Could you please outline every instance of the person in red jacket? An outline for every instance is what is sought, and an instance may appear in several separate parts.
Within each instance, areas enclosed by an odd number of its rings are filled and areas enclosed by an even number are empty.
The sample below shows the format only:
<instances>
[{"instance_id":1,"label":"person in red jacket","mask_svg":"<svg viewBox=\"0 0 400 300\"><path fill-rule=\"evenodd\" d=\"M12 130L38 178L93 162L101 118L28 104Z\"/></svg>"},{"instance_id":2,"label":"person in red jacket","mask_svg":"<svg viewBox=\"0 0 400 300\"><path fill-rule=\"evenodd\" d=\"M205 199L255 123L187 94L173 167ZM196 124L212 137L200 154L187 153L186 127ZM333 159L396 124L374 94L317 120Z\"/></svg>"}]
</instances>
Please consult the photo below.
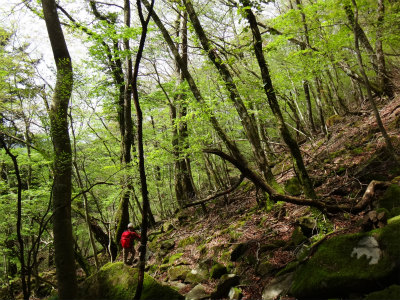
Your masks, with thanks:
<instances>
[{"instance_id":1,"label":"person in red jacket","mask_svg":"<svg viewBox=\"0 0 400 300\"><path fill-rule=\"evenodd\" d=\"M133 228L135 226L131 223L129 223L127 227L128 227L128 230L124 231L121 236L121 245L123 249L123 258L124 264L128 264L131 265L133 261L135 254L134 241L135 239L139 240L141 239L140 235L135 232ZM131 256L129 260L128 259L129 254L131 254Z\"/></svg>"}]
</instances>

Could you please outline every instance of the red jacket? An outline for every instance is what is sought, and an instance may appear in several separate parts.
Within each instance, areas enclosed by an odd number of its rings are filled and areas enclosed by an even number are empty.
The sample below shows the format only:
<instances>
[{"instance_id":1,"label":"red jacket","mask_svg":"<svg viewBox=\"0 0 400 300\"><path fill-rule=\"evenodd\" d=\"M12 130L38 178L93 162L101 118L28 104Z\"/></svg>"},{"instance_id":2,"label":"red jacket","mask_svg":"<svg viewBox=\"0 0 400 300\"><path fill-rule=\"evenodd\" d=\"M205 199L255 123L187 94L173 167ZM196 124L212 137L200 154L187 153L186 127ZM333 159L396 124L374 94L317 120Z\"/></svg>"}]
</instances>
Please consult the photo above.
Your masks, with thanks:
<instances>
[{"instance_id":1,"label":"red jacket","mask_svg":"<svg viewBox=\"0 0 400 300\"><path fill-rule=\"evenodd\" d=\"M121 236L121 244L123 248L131 248L133 245L134 239L141 239L140 235L133 231L132 231L127 230L123 232Z\"/></svg>"}]
</instances>

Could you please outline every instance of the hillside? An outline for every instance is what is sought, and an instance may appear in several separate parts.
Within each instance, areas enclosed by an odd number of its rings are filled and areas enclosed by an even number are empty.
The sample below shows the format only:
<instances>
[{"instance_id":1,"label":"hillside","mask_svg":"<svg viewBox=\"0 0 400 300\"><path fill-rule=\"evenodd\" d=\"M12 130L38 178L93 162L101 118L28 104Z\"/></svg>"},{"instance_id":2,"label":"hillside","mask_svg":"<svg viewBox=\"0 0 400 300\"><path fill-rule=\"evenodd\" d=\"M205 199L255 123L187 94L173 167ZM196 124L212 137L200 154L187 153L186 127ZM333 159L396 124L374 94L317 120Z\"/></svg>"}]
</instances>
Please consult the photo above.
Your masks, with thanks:
<instances>
[{"instance_id":1,"label":"hillside","mask_svg":"<svg viewBox=\"0 0 400 300\"><path fill-rule=\"evenodd\" d=\"M336 236L363 231L365 215L376 207L376 203L359 214L340 213L328 216L309 208L286 203L278 203L267 209L258 208L256 194L251 183L246 180L237 190L227 196L208 202L206 214L200 207L192 207L181 211L178 217L167 221L160 227L151 232L149 248L153 255L149 261L149 273L157 279L167 284L176 286L181 294L186 294L194 287L196 281L184 280L185 270L196 270L200 266L211 269L212 264L218 262L226 266L229 272L240 276L240 288L243 293L243 299L261 299L263 289L279 272L296 259L306 246L319 241L329 239ZM361 199L368 185L372 180L389 181L399 185L400 168L385 153L385 145L380 133L376 128L376 123L365 102L357 115L335 118L329 127L330 139L322 138L306 142L301 146L309 170L317 188L318 195L329 201L340 203L355 203ZM390 136L398 149L400 144L400 96L387 103L380 102L380 113ZM281 170L280 183L286 183L294 174L285 170L290 167L290 162L283 160L274 169ZM304 217L308 217L314 223L307 239L297 229ZM217 279L203 280L206 292L211 293L217 284ZM384 189L376 192L375 201L384 195ZM394 194L396 205L400 207L400 194ZM292 183L290 191L297 194ZM166 232L160 233L163 227Z\"/></svg>"}]
</instances>

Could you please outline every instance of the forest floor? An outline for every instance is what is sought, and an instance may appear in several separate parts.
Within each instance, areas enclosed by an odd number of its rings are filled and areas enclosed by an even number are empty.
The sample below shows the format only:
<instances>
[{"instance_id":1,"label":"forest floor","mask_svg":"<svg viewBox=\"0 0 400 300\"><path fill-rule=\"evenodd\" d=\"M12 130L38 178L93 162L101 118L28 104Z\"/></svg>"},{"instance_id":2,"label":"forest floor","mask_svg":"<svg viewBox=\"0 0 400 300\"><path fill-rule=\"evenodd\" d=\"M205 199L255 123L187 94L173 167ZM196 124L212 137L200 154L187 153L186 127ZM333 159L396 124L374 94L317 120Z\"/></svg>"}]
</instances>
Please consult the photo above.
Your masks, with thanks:
<instances>
[{"instance_id":1,"label":"forest floor","mask_svg":"<svg viewBox=\"0 0 400 300\"><path fill-rule=\"evenodd\" d=\"M300 217L311 213L309 208L286 203L274 206L271 210L258 208L254 186L246 180L237 190L226 197L222 197L208 203L206 215L198 206L184 210L189 219L182 223L177 219L170 220L174 229L157 237L157 243L170 239L175 240L175 248L168 252L168 256L177 253L184 253L181 258L175 261L174 265L185 264L194 269L201 260L210 259L223 262L224 249L230 249L241 243L250 243L251 247L250 251L255 259L259 261L258 252L261 246L272 240L289 241ZM385 142L377 126L376 121L368 103L360 103L358 114L335 118L328 127L329 138L322 136L302 144L306 166L315 184L318 197L339 203L356 203L362 196L371 180L391 180L400 174L400 170L385 151ZM247 264L243 262L231 262L230 268L241 276L241 288L245 299L261 299L262 288L274 277L258 276L254 264ZM383 122L396 149L400 149L400 96L388 102L379 101L378 105ZM339 213L331 216L321 216L326 221L327 231L340 234L360 231L361 220L365 212L358 214ZM295 259L299 248L281 247L269 252L269 260L279 270ZM274 167L275 173L279 173L278 179L282 184L294 176L289 156ZM167 270L156 269L152 275L160 281L168 280ZM149 265L161 264L164 257L156 254L149 260ZM216 284L216 280L211 280L204 284L211 293ZM181 286L181 294L187 293L194 285ZM315 228L322 233L323 228ZM281 151L286 151L282 145Z\"/></svg>"}]
</instances>

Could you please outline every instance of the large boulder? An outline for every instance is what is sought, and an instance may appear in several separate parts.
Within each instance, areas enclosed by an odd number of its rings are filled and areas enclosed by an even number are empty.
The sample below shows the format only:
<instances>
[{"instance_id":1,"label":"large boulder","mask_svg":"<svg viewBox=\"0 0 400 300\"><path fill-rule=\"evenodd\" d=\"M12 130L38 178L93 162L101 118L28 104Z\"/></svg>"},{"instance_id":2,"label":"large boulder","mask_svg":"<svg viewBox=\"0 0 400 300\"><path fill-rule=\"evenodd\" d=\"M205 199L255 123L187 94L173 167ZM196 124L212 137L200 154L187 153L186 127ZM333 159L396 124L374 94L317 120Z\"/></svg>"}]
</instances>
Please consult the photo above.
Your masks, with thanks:
<instances>
[{"instance_id":1,"label":"large boulder","mask_svg":"<svg viewBox=\"0 0 400 300\"><path fill-rule=\"evenodd\" d=\"M213 265L210 271L210 277L214 279L218 279L223 275L227 273L227 268L223 265L219 263L217 263Z\"/></svg>"},{"instance_id":2,"label":"large boulder","mask_svg":"<svg viewBox=\"0 0 400 300\"><path fill-rule=\"evenodd\" d=\"M136 291L138 278L138 270L124 265L121 261L116 263L109 263L104 266L95 274L86 279L80 286L78 291L79 299L101 299L105 300L112 299L133 299ZM173 299L182 300L185 298L171 287L161 285L157 281L147 274L145 272L142 295L140 299Z\"/></svg>"},{"instance_id":3,"label":"large boulder","mask_svg":"<svg viewBox=\"0 0 400 300\"><path fill-rule=\"evenodd\" d=\"M365 233L352 234L335 237L322 243L310 260L299 266L294 275L292 284L289 293L297 298L321 298L342 297L374 291L395 282L400 268L400 217L388 221L388 226Z\"/></svg>"},{"instance_id":4,"label":"large boulder","mask_svg":"<svg viewBox=\"0 0 400 300\"><path fill-rule=\"evenodd\" d=\"M190 271L190 269L189 267L184 265L179 265L181 266L170 267L168 270L169 280L173 281L178 280L185 280L185 279L187 275Z\"/></svg>"}]
</instances>

